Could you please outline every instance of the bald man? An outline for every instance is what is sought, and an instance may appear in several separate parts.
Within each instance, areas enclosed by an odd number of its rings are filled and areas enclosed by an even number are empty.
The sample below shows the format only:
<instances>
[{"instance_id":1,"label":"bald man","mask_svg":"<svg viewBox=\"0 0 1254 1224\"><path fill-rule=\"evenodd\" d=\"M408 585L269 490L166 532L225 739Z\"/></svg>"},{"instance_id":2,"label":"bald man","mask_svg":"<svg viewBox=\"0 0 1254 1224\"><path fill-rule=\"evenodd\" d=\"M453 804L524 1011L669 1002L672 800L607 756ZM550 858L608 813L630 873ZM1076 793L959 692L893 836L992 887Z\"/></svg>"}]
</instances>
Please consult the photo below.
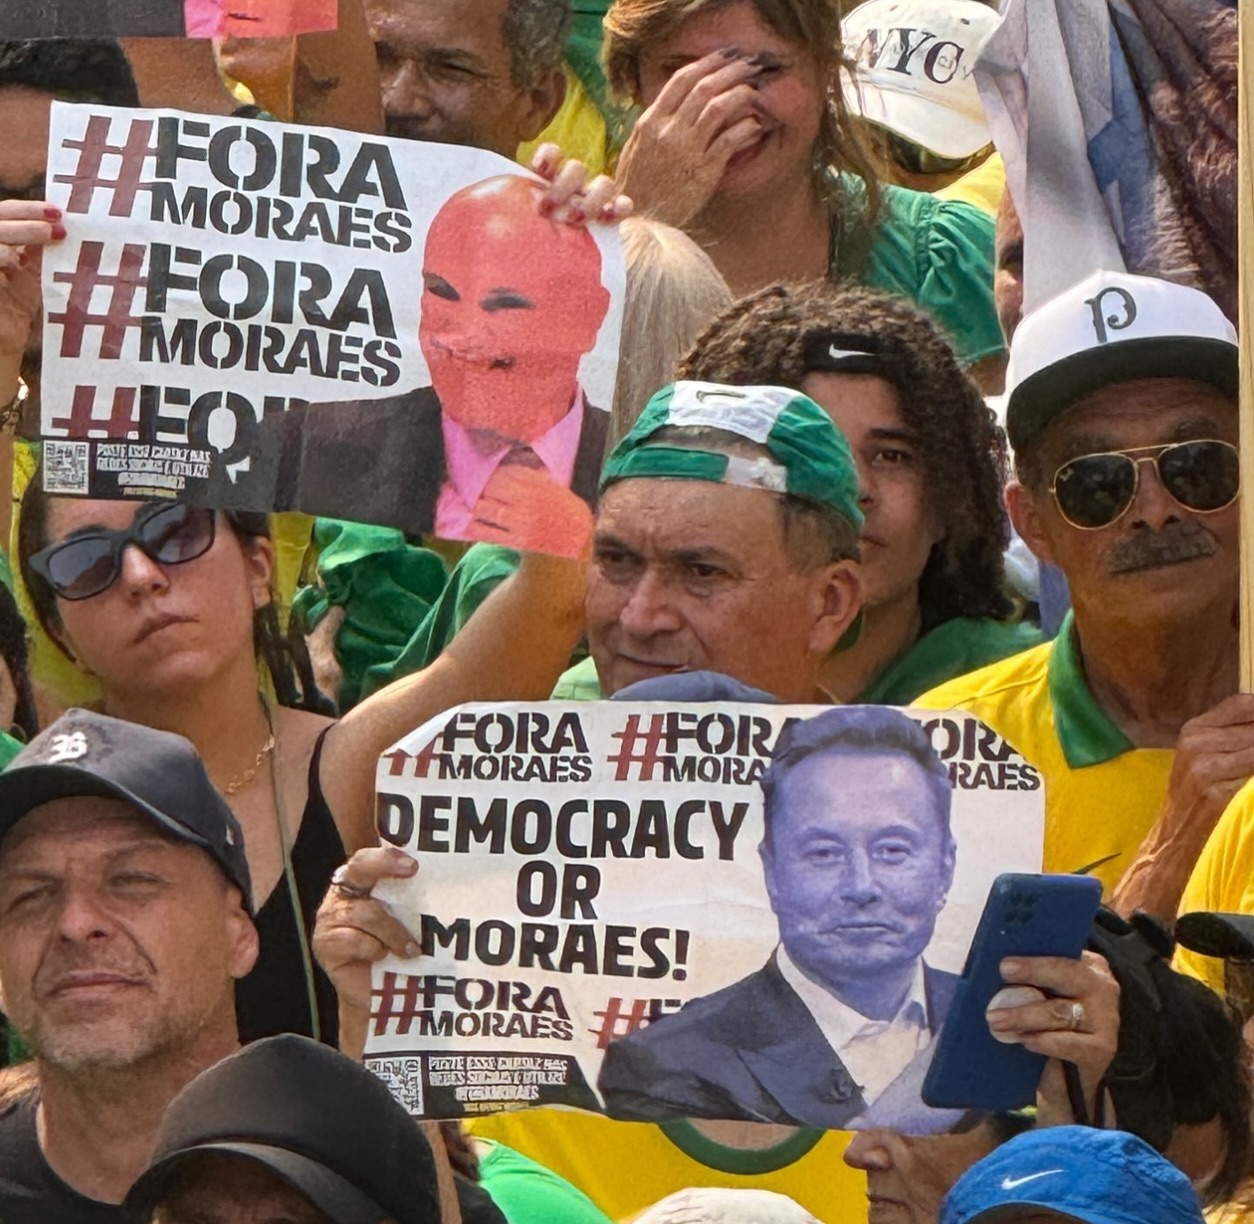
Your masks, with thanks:
<instances>
[{"instance_id":1,"label":"bald man","mask_svg":"<svg viewBox=\"0 0 1254 1224\"><path fill-rule=\"evenodd\" d=\"M390 524L414 535L433 531L448 538L484 539L514 547L579 556L591 534L591 508L606 437L607 412L590 405L578 381L581 358L592 349L610 304L602 281L600 249L585 228L551 222L539 212L540 187L520 176L499 176L451 195L431 224L424 251L420 341L433 385L390 399L323 405L270 418L266 426L283 432L280 505L316 514Z\"/></svg>"}]
</instances>

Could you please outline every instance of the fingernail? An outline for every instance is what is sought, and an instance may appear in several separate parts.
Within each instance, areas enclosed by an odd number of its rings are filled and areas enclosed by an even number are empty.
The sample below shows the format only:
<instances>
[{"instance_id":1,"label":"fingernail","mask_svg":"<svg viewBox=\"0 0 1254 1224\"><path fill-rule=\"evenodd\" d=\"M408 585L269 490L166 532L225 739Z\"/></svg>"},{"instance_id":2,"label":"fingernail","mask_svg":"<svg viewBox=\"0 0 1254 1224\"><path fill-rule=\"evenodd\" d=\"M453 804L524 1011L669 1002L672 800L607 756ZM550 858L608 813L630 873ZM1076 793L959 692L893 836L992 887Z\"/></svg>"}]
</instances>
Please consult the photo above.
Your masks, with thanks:
<instances>
[{"instance_id":1,"label":"fingernail","mask_svg":"<svg viewBox=\"0 0 1254 1224\"><path fill-rule=\"evenodd\" d=\"M62 213L60 209L54 206L50 206L44 209L44 218L50 221L61 219Z\"/></svg>"},{"instance_id":2,"label":"fingernail","mask_svg":"<svg viewBox=\"0 0 1254 1224\"><path fill-rule=\"evenodd\" d=\"M552 215L556 209L556 205L551 199L546 196L541 198L538 206L540 214L547 217Z\"/></svg>"},{"instance_id":3,"label":"fingernail","mask_svg":"<svg viewBox=\"0 0 1254 1224\"><path fill-rule=\"evenodd\" d=\"M994 1009L986 1012L986 1019L990 1029L999 1030L1003 1030L1012 1027L1013 1022L1013 1018L1004 1013L1006 1009Z\"/></svg>"},{"instance_id":4,"label":"fingernail","mask_svg":"<svg viewBox=\"0 0 1254 1224\"><path fill-rule=\"evenodd\" d=\"M1013 959L1004 959L1000 965L1000 970L1003 977L1017 975L1020 971L1022 967L1020 961Z\"/></svg>"},{"instance_id":5,"label":"fingernail","mask_svg":"<svg viewBox=\"0 0 1254 1224\"><path fill-rule=\"evenodd\" d=\"M64 239L67 235L67 231L64 225L58 223L51 226L51 237L54 239Z\"/></svg>"},{"instance_id":6,"label":"fingernail","mask_svg":"<svg viewBox=\"0 0 1254 1224\"><path fill-rule=\"evenodd\" d=\"M406 958L413 959L419 954L419 946L417 942L410 940L405 947L405 954Z\"/></svg>"},{"instance_id":7,"label":"fingernail","mask_svg":"<svg viewBox=\"0 0 1254 1224\"><path fill-rule=\"evenodd\" d=\"M547 155L537 155L533 162L533 168L539 173L546 176L552 173L553 167L553 162Z\"/></svg>"},{"instance_id":8,"label":"fingernail","mask_svg":"<svg viewBox=\"0 0 1254 1224\"><path fill-rule=\"evenodd\" d=\"M587 214L583 208L579 206L572 206L569 211L567 222L573 224L579 224L587 221Z\"/></svg>"},{"instance_id":9,"label":"fingernail","mask_svg":"<svg viewBox=\"0 0 1254 1224\"><path fill-rule=\"evenodd\" d=\"M729 60L736 58L739 54L738 49L729 47L720 50L719 55Z\"/></svg>"}]
</instances>

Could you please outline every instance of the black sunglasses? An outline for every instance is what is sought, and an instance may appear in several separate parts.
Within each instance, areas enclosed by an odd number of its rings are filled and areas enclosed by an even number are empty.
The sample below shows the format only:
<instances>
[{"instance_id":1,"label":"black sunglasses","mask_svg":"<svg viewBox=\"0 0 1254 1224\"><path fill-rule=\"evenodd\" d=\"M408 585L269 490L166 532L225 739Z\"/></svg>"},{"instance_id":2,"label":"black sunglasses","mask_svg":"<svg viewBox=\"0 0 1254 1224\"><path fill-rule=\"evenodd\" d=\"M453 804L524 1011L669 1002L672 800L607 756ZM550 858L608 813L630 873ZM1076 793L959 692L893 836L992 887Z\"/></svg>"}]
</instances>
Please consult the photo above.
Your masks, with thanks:
<instances>
[{"instance_id":1,"label":"black sunglasses","mask_svg":"<svg viewBox=\"0 0 1254 1224\"><path fill-rule=\"evenodd\" d=\"M46 580L60 598L72 601L89 599L107 590L120 575L124 550L132 544L159 565L173 565L193 560L205 554L214 544L217 514L211 509L176 502L141 515L126 529L114 531L101 530L78 536L44 548L29 558L32 570Z\"/></svg>"},{"instance_id":2,"label":"black sunglasses","mask_svg":"<svg viewBox=\"0 0 1254 1224\"><path fill-rule=\"evenodd\" d=\"M1050 490L1063 518L1075 528L1093 531L1117 522L1130 509L1138 491L1141 463L1153 463L1159 480L1173 500L1195 513L1210 513L1222 510L1236 501L1240 485L1238 448L1225 441L1206 439L1079 456L1065 463L1056 471Z\"/></svg>"}]
</instances>

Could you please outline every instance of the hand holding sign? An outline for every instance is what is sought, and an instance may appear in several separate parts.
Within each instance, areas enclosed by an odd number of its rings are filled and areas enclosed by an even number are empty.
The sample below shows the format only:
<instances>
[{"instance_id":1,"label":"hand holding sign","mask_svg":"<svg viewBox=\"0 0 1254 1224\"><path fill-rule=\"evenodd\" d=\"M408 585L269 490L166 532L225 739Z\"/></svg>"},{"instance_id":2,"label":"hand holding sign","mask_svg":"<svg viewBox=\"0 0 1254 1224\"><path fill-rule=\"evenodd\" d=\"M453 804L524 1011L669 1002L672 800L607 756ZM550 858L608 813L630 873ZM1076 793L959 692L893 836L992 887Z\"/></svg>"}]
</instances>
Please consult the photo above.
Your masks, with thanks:
<instances>
[{"instance_id":1,"label":"hand holding sign","mask_svg":"<svg viewBox=\"0 0 1254 1224\"><path fill-rule=\"evenodd\" d=\"M383 846L359 850L335 873L332 884L318 910L313 939L313 953L334 984L340 1004L340 1048L351 1057L360 1058L371 1004L371 965L389 955L413 957L418 949L411 933L393 916L384 903L370 896L372 888L383 879L410 879L418 872L418 863L404 852Z\"/></svg>"},{"instance_id":2,"label":"hand holding sign","mask_svg":"<svg viewBox=\"0 0 1254 1224\"><path fill-rule=\"evenodd\" d=\"M40 280L42 247L49 242L58 240L66 235L60 210L42 201L0 200L0 403L8 404L17 393L22 360L41 308Z\"/></svg>"}]
</instances>

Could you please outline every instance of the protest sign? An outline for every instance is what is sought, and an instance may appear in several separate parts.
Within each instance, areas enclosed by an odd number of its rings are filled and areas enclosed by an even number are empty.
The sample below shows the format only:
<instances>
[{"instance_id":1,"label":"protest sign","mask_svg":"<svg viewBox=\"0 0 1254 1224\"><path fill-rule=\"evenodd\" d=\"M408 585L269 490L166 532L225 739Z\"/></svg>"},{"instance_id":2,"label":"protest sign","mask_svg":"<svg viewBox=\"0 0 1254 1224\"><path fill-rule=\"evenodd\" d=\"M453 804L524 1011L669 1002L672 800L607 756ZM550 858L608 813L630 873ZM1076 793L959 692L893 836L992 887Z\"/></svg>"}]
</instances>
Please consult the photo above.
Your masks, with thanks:
<instances>
[{"instance_id":1,"label":"protest sign","mask_svg":"<svg viewBox=\"0 0 1254 1224\"><path fill-rule=\"evenodd\" d=\"M28 39L62 37L270 37L330 30L336 27L337 13L336 0L26 0L21 4L6 5L0 16L0 39Z\"/></svg>"},{"instance_id":2,"label":"protest sign","mask_svg":"<svg viewBox=\"0 0 1254 1224\"><path fill-rule=\"evenodd\" d=\"M539 1104L577 1106L637 1121L700 1116L818 1126L884 1125L924 1132L953 1120L921 1105L922 1077L989 887L1000 872L1041 869L1044 805L1039 774L998 737L971 716L866 706L834 708L601 702L463 706L423 726L382 756L377 777L380 836L421 861L417 879L375 889L420 941L421 956L376 964L366 1061L418 1117L455 1117Z\"/></svg>"},{"instance_id":3,"label":"protest sign","mask_svg":"<svg viewBox=\"0 0 1254 1224\"><path fill-rule=\"evenodd\" d=\"M57 104L53 109L48 196L64 210L69 237L44 253L44 370L41 390L45 488L49 493L142 498L176 497L241 510L289 509L574 556L585 547L613 392L624 279L621 249L612 230L553 223L539 212L540 184L509 161L481 150L246 120Z\"/></svg>"}]
</instances>

